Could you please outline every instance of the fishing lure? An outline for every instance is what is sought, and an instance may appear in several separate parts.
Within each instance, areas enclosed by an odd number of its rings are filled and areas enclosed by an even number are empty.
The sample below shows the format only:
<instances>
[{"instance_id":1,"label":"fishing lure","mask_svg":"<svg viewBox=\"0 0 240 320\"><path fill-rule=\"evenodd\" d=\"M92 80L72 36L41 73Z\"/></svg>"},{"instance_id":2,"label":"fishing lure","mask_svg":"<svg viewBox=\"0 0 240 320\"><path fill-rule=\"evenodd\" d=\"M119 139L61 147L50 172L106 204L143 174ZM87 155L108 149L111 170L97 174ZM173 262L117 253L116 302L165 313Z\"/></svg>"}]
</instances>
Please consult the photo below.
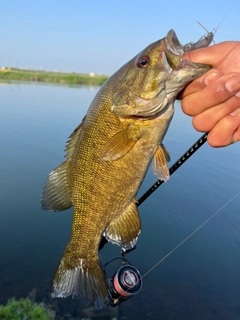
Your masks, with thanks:
<instances>
[{"instance_id":1,"label":"fishing lure","mask_svg":"<svg viewBox=\"0 0 240 320\"><path fill-rule=\"evenodd\" d=\"M208 47L211 43L215 41L213 39L215 34L219 27L219 25L215 28L214 28L212 32L208 32L208 31L199 21L198 24L205 29L207 32L207 34L202 36L197 42L193 43L194 42L187 43L187 44L183 46L183 51L186 52L194 50L205 47Z\"/></svg>"}]
</instances>

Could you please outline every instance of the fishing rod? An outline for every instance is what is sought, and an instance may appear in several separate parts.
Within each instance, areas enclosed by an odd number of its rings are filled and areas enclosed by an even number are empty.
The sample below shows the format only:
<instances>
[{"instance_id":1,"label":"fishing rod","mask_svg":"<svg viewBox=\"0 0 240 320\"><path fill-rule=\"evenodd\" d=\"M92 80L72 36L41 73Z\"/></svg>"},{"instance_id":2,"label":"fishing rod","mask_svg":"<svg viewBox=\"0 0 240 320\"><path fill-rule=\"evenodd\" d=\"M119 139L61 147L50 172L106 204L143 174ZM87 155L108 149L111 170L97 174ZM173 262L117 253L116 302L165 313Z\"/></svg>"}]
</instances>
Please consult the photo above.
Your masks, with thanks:
<instances>
[{"instance_id":1,"label":"fishing rod","mask_svg":"<svg viewBox=\"0 0 240 320\"><path fill-rule=\"evenodd\" d=\"M204 144L207 141L207 137L208 133L204 133L184 154L177 160L169 170L170 175L171 175L184 163ZM137 207L141 205L154 191L164 183L164 181L159 179L138 199L136 203ZM99 248L100 251L105 245L109 241L104 237L102 237Z\"/></svg>"},{"instance_id":2,"label":"fishing rod","mask_svg":"<svg viewBox=\"0 0 240 320\"><path fill-rule=\"evenodd\" d=\"M185 153L175 162L169 170L170 175L171 175L182 165L202 146L207 140L208 133L204 133ZM140 206L156 189L162 185L165 181L159 179L137 200L137 206Z\"/></svg>"},{"instance_id":3,"label":"fishing rod","mask_svg":"<svg viewBox=\"0 0 240 320\"><path fill-rule=\"evenodd\" d=\"M204 133L184 154L175 162L169 170L170 175L171 175L182 165L207 141L207 137L208 133ZM154 191L162 185L165 181L159 179L138 199L136 203L137 207L139 207ZM105 245L109 241L104 237L102 237L99 248L100 251Z\"/></svg>"},{"instance_id":4,"label":"fishing rod","mask_svg":"<svg viewBox=\"0 0 240 320\"><path fill-rule=\"evenodd\" d=\"M104 270L105 276L108 286L109 304L113 307L124 301L128 299L140 291L142 286L142 278L154 268L162 261L166 258L166 257L159 262L155 265L146 273L142 277L138 270L124 257L126 251L122 250L121 253L121 257L117 257L107 262L104 266ZM181 157L177 160L169 170L171 176L184 162L185 162L206 142L207 138L207 133L204 133ZM146 200L164 181L162 180L157 180L153 186L137 201L137 207ZM121 265L117 271L113 275L109 277L106 268L107 266L112 264L116 260L121 260ZM107 242L106 238L102 238L100 245L99 250L103 248L103 247Z\"/></svg>"}]
</instances>

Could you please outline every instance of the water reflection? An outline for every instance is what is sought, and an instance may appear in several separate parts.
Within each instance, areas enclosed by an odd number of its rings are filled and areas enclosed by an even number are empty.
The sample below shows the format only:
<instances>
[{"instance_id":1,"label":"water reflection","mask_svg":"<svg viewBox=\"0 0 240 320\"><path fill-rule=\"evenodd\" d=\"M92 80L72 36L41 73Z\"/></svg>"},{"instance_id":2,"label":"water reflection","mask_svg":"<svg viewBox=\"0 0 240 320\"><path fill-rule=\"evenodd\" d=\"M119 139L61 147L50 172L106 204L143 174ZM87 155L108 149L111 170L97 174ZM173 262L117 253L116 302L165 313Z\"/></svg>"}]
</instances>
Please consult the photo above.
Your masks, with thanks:
<instances>
[{"instance_id":1,"label":"water reflection","mask_svg":"<svg viewBox=\"0 0 240 320\"><path fill-rule=\"evenodd\" d=\"M0 120L1 168L0 257L0 303L4 303L9 297L24 297L36 287L36 299L55 303L58 316L69 313L75 318L84 316L80 310L85 307L79 302L71 299L61 300L50 299L51 283L53 274L68 240L71 228L72 210L56 213L40 211L40 195L48 173L64 160L64 148L68 137L81 120L98 88L56 85L20 83L0 85ZM239 213L240 197L237 197L183 245L143 279L143 288L140 294L119 306L119 319L125 319L201 319L239 319L240 309L240 234L240 217ZM142 229L137 248L126 257L144 274L158 261L222 206L239 191L239 144L220 149L213 149L206 144L145 202L139 208L142 221ZM175 116L164 142L171 155L172 165L200 135L192 129L191 119L184 115L177 104ZM108 244L102 251L102 259L106 261L119 254L119 247ZM157 179L149 172L139 192L139 196Z\"/></svg>"}]
</instances>

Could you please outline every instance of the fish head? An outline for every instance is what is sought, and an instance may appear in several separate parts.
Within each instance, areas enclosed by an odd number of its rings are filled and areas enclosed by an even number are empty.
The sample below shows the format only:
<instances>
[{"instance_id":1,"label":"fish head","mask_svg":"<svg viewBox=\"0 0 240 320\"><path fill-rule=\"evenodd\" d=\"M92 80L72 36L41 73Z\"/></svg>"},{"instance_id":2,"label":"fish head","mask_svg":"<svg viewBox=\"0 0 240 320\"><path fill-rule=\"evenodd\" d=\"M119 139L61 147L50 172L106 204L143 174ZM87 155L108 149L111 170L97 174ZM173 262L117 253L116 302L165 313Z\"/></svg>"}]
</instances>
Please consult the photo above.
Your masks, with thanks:
<instances>
[{"instance_id":1,"label":"fish head","mask_svg":"<svg viewBox=\"0 0 240 320\"><path fill-rule=\"evenodd\" d=\"M210 65L191 62L183 57L183 47L179 41L174 31L170 30L166 37L151 44L147 47L120 69L120 76L118 80L118 85L113 93L113 102L112 111L117 115L123 118L131 116L147 118L157 115L167 106L174 102L178 93L191 81L202 75L210 69Z\"/></svg>"}]
</instances>

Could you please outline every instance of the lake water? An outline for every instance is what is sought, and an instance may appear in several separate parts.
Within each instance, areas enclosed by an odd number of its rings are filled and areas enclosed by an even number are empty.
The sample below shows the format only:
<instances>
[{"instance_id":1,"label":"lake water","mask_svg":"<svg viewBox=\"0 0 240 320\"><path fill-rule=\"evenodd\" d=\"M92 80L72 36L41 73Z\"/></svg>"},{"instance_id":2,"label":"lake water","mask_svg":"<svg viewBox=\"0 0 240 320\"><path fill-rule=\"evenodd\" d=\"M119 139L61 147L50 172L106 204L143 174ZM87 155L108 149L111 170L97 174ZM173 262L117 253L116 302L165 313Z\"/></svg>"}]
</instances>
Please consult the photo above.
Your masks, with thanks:
<instances>
[{"instance_id":1,"label":"lake water","mask_svg":"<svg viewBox=\"0 0 240 320\"><path fill-rule=\"evenodd\" d=\"M72 209L58 213L42 211L40 207L40 196L48 174L63 161L65 144L68 137L83 117L91 101L99 88L95 87L73 87L14 82L0 85L0 130L1 162L0 197L1 201L0 224L0 304L5 303L9 297L26 297L31 291L38 301L44 301L53 305L57 319L83 318L91 316L91 312L81 311L84 307L77 299L50 299L52 277L69 238L72 219ZM141 292L111 312L120 319L203 320L235 320L240 318L240 195L228 204L211 220L144 278ZM240 191L240 143L225 148L213 149L206 144L199 150L150 197L139 208L142 224L142 230L136 249L126 256L142 275ZM191 126L191 119L182 113L176 102L176 113L164 142L174 163L200 136ZM102 257L105 262L119 254L119 247L107 244L102 251ZM140 190L139 195L149 188L156 180L150 170ZM109 319L109 315L102 315L94 319Z\"/></svg>"}]
</instances>

